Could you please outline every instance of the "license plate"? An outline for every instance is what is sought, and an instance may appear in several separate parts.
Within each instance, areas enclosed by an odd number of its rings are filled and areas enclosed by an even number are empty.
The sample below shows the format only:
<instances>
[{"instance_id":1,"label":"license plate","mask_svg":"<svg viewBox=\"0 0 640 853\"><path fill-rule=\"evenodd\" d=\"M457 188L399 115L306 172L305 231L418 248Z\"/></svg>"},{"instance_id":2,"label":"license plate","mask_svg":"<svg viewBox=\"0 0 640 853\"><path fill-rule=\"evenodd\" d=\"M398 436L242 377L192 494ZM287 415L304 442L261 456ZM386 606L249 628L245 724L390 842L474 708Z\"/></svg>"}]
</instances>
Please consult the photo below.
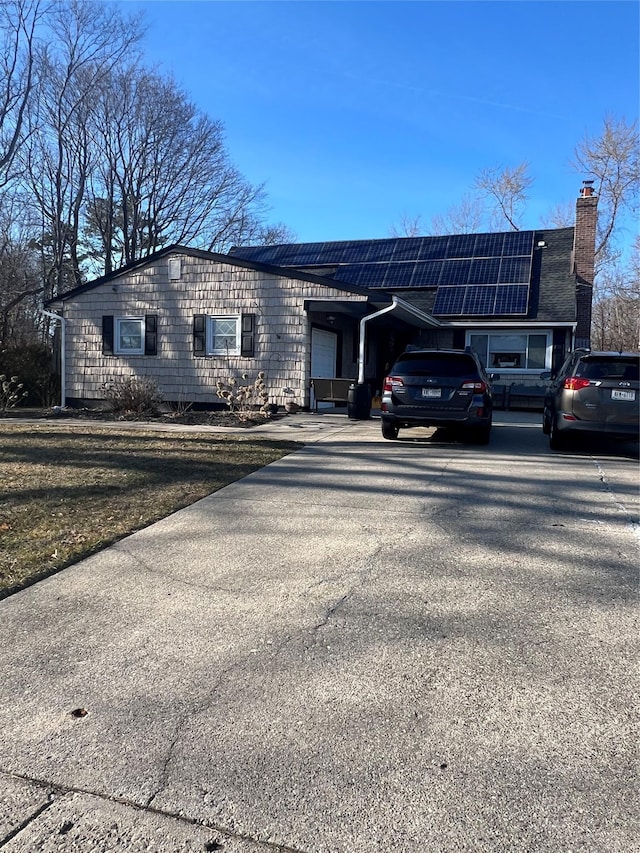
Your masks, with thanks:
<instances>
[{"instance_id":1,"label":"license plate","mask_svg":"<svg viewBox=\"0 0 640 853\"><path fill-rule=\"evenodd\" d=\"M426 398L441 398L441 388L422 388L422 396Z\"/></svg>"},{"instance_id":2,"label":"license plate","mask_svg":"<svg viewBox=\"0 0 640 853\"><path fill-rule=\"evenodd\" d=\"M635 390L623 390L613 389L611 393L612 400L635 401Z\"/></svg>"}]
</instances>

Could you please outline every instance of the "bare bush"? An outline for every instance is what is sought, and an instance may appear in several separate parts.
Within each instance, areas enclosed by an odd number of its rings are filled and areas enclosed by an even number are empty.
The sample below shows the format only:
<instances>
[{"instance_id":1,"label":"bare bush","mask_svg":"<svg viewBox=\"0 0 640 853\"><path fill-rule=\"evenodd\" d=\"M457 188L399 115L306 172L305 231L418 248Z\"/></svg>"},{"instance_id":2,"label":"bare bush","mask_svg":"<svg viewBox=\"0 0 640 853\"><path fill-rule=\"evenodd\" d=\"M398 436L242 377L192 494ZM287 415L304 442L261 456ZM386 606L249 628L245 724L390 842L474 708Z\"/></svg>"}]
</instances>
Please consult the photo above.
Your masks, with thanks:
<instances>
[{"instance_id":1,"label":"bare bush","mask_svg":"<svg viewBox=\"0 0 640 853\"><path fill-rule=\"evenodd\" d=\"M138 377L132 376L115 380L105 385L105 396L115 413L127 413L157 415L159 411L159 406L164 400L155 380L145 377Z\"/></svg>"}]
</instances>

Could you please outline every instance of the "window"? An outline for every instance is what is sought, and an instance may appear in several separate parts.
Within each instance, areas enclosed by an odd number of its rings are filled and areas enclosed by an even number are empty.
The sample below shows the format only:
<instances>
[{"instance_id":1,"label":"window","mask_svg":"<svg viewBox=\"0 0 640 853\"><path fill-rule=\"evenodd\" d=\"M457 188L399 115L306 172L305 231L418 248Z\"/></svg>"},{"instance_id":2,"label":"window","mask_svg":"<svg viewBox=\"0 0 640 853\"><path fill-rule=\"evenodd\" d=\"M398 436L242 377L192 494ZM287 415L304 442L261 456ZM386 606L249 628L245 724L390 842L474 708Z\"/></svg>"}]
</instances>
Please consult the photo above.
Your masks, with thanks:
<instances>
[{"instance_id":1,"label":"window","mask_svg":"<svg viewBox=\"0 0 640 853\"><path fill-rule=\"evenodd\" d=\"M207 350L209 354L216 355L240 355L240 315L229 315L227 316L209 316L207 344Z\"/></svg>"},{"instance_id":2,"label":"window","mask_svg":"<svg viewBox=\"0 0 640 853\"><path fill-rule=\"evenodd\" d=\"M103 315L102 320L102 352L106 355L157 355L157 315L147 315L143 318L134 318L130 317L118 318L111 315Z\"/></svg>"},{"instance_id":3,"label":"window","mask_svg":"<svg viewBox=\"0 0 640 853\"><path fill-rule=\"evenodd\" d=\"M115 352L118 354L144 354L144 318L115 318Z\"/></svg>"},{"instance_id":4,"label":"window","mask_svg":"<svg viewBox=\"0 0 640 853\"><path fill-rule=\"evenodd\" d=\"M255 356L255 340L256 326L254 314L222 315L211 315L199 314L193 316L193 353L196 357L237 355L250 358Z\"/></svg>"},{"instance_id":5,"label":"window","mask_svg":"<svg viewBox=\"0 0 640 853\"><path fill-rule=\"evenodd\" d=\"M468 333L468 343L479 356L484 366L490 370L543 370L550 365L551 353L550 334L546 332L538 333L515 332L511 333Z\"/></svg>"}]
</instances>

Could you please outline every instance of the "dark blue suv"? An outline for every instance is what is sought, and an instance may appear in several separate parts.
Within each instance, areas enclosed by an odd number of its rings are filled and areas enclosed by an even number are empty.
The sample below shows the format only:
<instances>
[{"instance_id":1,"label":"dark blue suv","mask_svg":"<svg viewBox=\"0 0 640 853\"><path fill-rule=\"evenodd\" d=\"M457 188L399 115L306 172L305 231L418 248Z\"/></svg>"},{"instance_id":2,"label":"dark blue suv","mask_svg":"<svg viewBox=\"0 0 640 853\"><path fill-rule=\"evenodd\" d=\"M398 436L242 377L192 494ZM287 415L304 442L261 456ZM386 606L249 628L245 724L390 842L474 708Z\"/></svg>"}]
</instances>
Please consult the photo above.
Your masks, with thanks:
<instances>
[{"instance_id":1,"label":"dark blue suv","mask_svg":"<svg viewBox=\"0 0 640 853\"><path fill-rule=\"evenodd\" d=\"M423 426L454 428L476 443L488 443L492 426L493 397L490 377L485 371L477 355L473 351L418 349L405 352L398 358L384 382L381 404L382 434L387 439L396 439L400 428Z\"/></svg>"}]
</instances>

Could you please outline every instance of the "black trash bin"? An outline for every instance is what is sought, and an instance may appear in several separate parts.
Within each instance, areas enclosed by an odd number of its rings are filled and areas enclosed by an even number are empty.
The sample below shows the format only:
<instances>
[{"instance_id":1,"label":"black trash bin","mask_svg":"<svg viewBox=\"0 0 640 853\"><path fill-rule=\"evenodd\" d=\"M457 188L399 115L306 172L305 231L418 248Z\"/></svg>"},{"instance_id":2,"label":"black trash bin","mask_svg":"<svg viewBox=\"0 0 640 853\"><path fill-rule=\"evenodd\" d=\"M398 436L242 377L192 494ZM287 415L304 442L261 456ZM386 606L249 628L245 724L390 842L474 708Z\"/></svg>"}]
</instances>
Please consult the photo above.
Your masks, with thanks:
<instances>
[{"instance_id":1,"label":"black trash bin","mask_svg":"<svg viewBox=\"0 0 640 853\"><path fill-rule=\"evenodd\" d=\"M349 385L347 411L349 419L367 419L370 417L371 405L372 400L370 386L368 383L358 384L354 384Z\"/></svg>"}]
</instances>

